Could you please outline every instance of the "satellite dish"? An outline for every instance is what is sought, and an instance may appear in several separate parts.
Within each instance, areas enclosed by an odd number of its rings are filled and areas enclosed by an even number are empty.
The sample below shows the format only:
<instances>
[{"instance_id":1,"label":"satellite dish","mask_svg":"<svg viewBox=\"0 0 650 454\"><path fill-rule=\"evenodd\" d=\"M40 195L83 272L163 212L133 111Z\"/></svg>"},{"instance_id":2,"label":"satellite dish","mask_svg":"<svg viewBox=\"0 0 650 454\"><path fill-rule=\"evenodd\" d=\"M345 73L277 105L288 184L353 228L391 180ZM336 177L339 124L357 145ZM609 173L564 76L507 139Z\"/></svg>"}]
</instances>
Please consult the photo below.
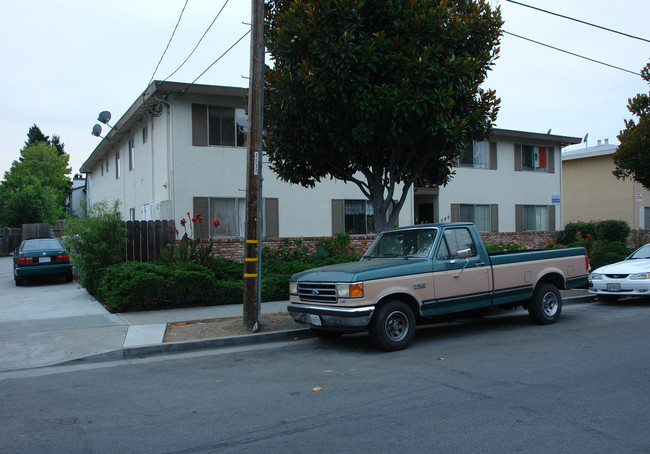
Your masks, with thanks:
<instances>
[{"instance_id":1,"label":"satellite dish","mask_svg":"<svg viewBox=\"0 0 650 454\"><path fill-rule=\"evenodd\" d=\"M102 128L101 127L99 124L95 124L92 129L92 130L91 134L96 137L101 137Z\"/></svg>"},{"instance_id":2,"label":"satellite dish","mask_svg":"<svg viewBox=\"0 0 650 454\"><path fill-rule=\"evenodd\" d=\"M109 120L110 122L111 117L111 113L108 111L101 111L99 115L97 120L100 121L100 122L108 125Z\"/></svg>"},{"instance_id":3,"label":"satellite dish","mask_svg":"<svg viewBox=\"0 0 650 454\"><path fill-rule=\"evenodd\" d=\"M547 135L550 135L552 130L552 128L547 131Z\"/></svg>"},{"instance_id":4,"label":"satellite dish","mask_svg":"<svg viewBox=\"0 0 650 454\"><path fill-rule=\"evenodd\" d=\"M589 134L587 133L584 137L583 141L586 142L587 142Z\"/></svg>"}]
</instances>

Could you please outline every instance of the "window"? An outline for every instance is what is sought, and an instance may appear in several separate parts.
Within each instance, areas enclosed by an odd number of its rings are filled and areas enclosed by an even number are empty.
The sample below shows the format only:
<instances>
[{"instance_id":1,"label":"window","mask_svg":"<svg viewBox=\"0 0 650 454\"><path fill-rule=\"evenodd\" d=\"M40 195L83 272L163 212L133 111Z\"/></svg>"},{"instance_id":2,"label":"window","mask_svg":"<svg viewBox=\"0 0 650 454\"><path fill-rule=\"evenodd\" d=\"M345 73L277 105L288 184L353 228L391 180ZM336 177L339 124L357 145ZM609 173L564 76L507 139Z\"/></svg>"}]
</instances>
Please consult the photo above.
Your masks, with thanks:
<instances>
[{"instance_id":1,"label":"window","mask_svg":"<svg viewBox=\"0 0 650 454\"><path fill-rule=\"evenodd\" d=\"M352 234L366 234L374 232L374 213L373 208L369 201L365 200L344 200L344 216L345 233Z\"/></svg>"},{"instance_id":2,"label":"window","mask_svg":"<svg viewBox=\"0 0 650 454\"><path fill-rule=\"evenodd\" d=\"M650 228L650 207L643 207L643 217L644 223L642 227L641 225L641 228L648 229Z\"/></svg>"},{"instance_id":3,"label":"window","mask_svg":"<svg viewBox=\"0 0 650 454\"><path fill-rule=\"evenodd\" d=\"M491 154L490 152L491 144L485 140L480 142L471 142L466 145L466 151L460 158L459 166L461 167L484 168L482 169L491 168L497 168L490 166L491 162ZM495 159L495 155L493 159Z\"/></svg>"},{"instance_id":4,"label":"window","mask_svg":"<svg viewBox=\"0 0 650 454\"><path fill-rule=\"evenodd\" d=\"M525 145L515 145L515 171L526 171L550 173L554 173L554 147L544 147Z\"/></svg>"},{"instance_id":5,"label":"window","mask_svg":"<svg viewBox=\"0 0 650 454\"><path fill-rule=\"evenodd\" d=\"M528 206L524 205L522 208L522 229L525 231L549 231L549 210L548 206Z\"/></svg>"},{"instance_id":6,"label":"window","mask_svg":"<svg viewBox=\"0 0 650 454\"><path fill-rule=\"evenodd\" d=\"M450 260L458 257L458 251L469 249L470 251L471 257L477 256L477 249L475 244L468 229L464 228L452 228L444 231L442 240L436 255L436 260Z\"/></svg>"},{"instance_id":7,"label":"window","mask_svg":"<svg viewBox=\"0 0 650 454\"><path fill-rule=\"evenodd\" d=\"M119 151L115 153L115 173L116 179L119 179L120 177L120 155Z\"/></svg>"},{"instance_id":8,"label":"window","mask_svg":"<svg viewBox=\"0 0 650 454\"><path fill-rule=\"evenodd\" d=\"M130 208L129 211L129 220L131 221L135 221L135 208Z\"/></svg>"},{"instance_id":9,"label":"window","mask_svg":"<svg viewBox=\"0 0 650 454\"><path fill-rule=\"evenodd\" d=\"M147 143L148 139L148 126L145 126L142 130L142 142L143 144Z\"/></svg>"},{"instance_id":10,"label":"window","mask_svg":"<svg viewBox=\"0 0 650 454\"><path fill-rule=\"evenodd\" d=\"M134 169L134 158L135 160L134 151L134 139L130 139L128 143L128 151L129 165L129 169L130 171Z\"/></svg>"},{"instance_id":11,"label":"window","mask_svg":"<svg viewBox=\"0 0 650 454\"><path fill-rule=\"evenodd\" d=\"M470 222L474 223L479 231L484 232L491 232L491 224L490 215L491 209L490 205L474 205L462 204L459 206L460 212L459 221L464 222Z\"/></svg>"},{"instance_id":12,"label":"window","mask_svg":"<svg viewBox=\"0 0 650 454\"><path fill-rule=\"evenodd\" d=\"M229 198L193 197L193 214L201 214L204 222L199 226L194 226L195 230L194 234L196 239L200 236L204 238L213 237L245 237L245 217L246 211L245 198ZM262 235L269 237L279 237L278 199L274 198L263 199ZM212 223L213 220L219 220L220 225L215 228Z\"/></svg>"},{"instance_id":13,"label":"window","mask_svg":"<svg viewBox=\"0 0 650 454\"><path fill-rule=\"evenodd\" d=\"M105 164L106 166L106 173L109 174L110 170L109 163L109 159L107 159Z\"/></svg>"},{"instance_id":14,"label":"window","mask_svg":"<svg viewBox=\"0 0 650 454\"><path fill-rule=\"evenodd\" d=\"M104 166L103 161L100 167L101 175L102 177L104 174Z\"/></svg>"},{"instance_id":15,"label":"window","mask_svg":"<svg viewBox=\"0 0 650 454\"><path fill-rule=\"evenodd\" d=\"M247 144L247 118L244 109L229 107L210 106L201 104L192 104L192 144L195 146L206 146L210 145L221 146L230 146L245 147Z\"/></svg>"}]
</instances>

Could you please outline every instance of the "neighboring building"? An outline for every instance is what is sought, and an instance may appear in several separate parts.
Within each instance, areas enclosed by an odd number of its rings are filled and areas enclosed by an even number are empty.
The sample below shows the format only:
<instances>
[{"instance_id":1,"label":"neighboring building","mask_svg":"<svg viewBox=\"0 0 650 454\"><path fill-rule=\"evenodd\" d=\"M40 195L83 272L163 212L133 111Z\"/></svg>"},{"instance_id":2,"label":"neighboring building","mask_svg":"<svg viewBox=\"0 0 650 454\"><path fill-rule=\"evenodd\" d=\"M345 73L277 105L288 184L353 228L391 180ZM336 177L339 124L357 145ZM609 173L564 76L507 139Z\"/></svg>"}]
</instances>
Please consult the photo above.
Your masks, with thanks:
<instances>
[{"instance_id":1,"label":"neighboring building","mask_svg":"<svg viewBox=\"0 0 650 454\"><path fill-rule=\"evenodd\" d=\"M86 178L79 174L75 174L72 180L71 186L69 191L66 195L66 212L69 213L79 215L79 216L84 214L86 198Z\"/></svg>"},{"instance_id":2,"label":"neighboring building","mask_svg":"<svg viewBox=\"0 0 650 454\"><path fill-rule=\"evenodd\" d=\"M88 205L101 200L120 200L124 218L133 220L172 219L178 221L189 212L202 214L206 220L219 219L221 224L214 235L224 237L244 237L247 119L245 115L245 89L237 88L154 81L117 122L80 168L86 174ZM451 183L444 188L428 187L424 181L410 192L399 218L399 225L409 225L415 222L474 221L482 231L507 232L532 230L543 231L561 229L563 225L560 198L562 193L560 157L561 147L581 142L578 138L495 129L490 142L475 143L461 160ZM327 179L312 189L281 182L263 161L263 228L265 237L330 236L342 231L354 234L372 233L372 208L356 185Z\"/></svg>"},{"instance_id":3,"label":"neighboring building","mask_svg":"<svg viewBox=\"0 0 650 454\"><path fill-rule=\"evenodd\" d=\"M615 219L626 221L632 229L640 229L650 228L650 192L643 188L641 184L630 179L622 180L617 179L613 174L615 167L612 156L617 149L616 145L610 144L606 138L603 143L598 139L598 145L575 150L568 151L562 154L562 165L564 176L564 199L565 223L583 221L583 222Z\"/></svg>"}]
</instances>

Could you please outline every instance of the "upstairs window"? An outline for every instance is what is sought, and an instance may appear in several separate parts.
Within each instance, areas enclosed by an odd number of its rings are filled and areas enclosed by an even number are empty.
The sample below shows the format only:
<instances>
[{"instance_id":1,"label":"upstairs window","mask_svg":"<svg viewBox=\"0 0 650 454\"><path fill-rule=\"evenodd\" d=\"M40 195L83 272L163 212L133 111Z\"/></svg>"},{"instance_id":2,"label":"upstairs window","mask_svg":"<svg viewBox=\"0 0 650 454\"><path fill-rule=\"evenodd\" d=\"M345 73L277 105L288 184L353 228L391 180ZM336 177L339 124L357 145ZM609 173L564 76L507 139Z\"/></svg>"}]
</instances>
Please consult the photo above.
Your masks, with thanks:
<instances>
[{"instance_id":1,"label":"upstairs window","mask_svg":"<svg viewBox=\"0 0 650 454\"><path fill-rule=\"evenodd\" d=\"M210 106L202 104L192 104L192 145L197 146L226 146L243 147L247 146L247 118L244 109L230 107Z\"/></svg>"},{"instance_id":2,"label":"upstairs window","mask_svg":"<svg viewBox=\"0 0 650 454\"><path fill-rule=\"evenodd\" d=\"M130 139L128 143L128 149L129 169L130 171L134 169L135 159L134 143L134 139Z\"/></svg>"},{"instance_id":3,"label":"upstairs window","mask_svg":"<svg viewBox=\"0 0 650 454\"><path fill-rule=\"evenodd\" d=\"M462 167L481 168L485 169L490 168L490 143L486 141L479 142L472 142L467 144L465 153L460 157L459 166Z\"/></svg>"},{"instance_id":4,"label":"upstairs window","mask_svg":"<svg viewBox=\"0 0 650 454\"><path fill-rule=\"evenodd\" d=\"M515 145L515 171L526 171L546 173L554 173L554 147L545 147L526 145Z\"/></svg>"}]
</instances>

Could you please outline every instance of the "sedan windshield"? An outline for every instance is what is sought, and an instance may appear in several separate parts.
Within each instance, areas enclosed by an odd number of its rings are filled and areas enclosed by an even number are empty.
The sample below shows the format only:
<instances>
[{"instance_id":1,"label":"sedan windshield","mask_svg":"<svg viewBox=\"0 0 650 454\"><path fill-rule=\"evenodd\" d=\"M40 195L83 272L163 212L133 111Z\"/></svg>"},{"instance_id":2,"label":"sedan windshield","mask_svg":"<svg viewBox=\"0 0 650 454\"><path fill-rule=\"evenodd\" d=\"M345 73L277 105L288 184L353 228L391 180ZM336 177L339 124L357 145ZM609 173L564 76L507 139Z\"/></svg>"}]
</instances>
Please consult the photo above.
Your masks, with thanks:
<instances>
[{"instance_id":1,"label":"sedan windshield","mask_svg":"<svg viewBox=\"0 0 650 454\"><path fill-rule=\"evenodd\" d=\"M628 257L628 261L630 259L649 259L650 257L650 244L647 244L636 251L631 255Z\"/></svg>"},{"instance_id":2,"label":"sedan windshield","mask_svg":"<svg viewBox=\"0 0 650 454\"><path fill-rule=\"evenodd\" d=\"M364 256L366 258L427 258L431 251L438 229L432 228L430 229L422 229L402 230L386 232L382 233L372 244Z\"/></svg>"}]
</instances>

